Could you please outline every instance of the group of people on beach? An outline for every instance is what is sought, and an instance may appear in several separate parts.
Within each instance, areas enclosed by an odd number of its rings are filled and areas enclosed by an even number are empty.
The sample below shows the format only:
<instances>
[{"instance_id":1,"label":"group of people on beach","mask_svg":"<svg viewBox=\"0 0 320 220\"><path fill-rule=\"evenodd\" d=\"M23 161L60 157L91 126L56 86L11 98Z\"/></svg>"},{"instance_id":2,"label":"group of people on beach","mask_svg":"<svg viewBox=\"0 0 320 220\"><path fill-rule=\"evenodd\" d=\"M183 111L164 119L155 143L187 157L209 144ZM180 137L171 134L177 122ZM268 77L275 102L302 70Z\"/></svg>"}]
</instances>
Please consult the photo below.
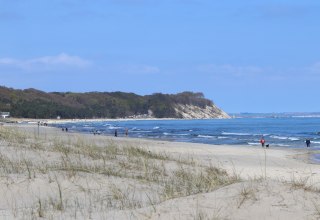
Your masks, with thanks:
<instances>
[{"instance_id":1,"label":"group of people on beach","mask_svg":"<svg viewBox=\"0 0 320 220\"><path fill-rule=\"evenodd\" d=\"M38 122L38 126L48 126L47 122L38 121L37 124Z\"/></svg>"},{"instance_id":2,"label":"group of people on beach","mask_svg":"<svg viewBox=\"0 0 320 220\"><path fill-rule=\"evenodd\" d=\"M266 146L267 149L269 146L269 144L265 144L266 142L263 136L262 136L260 140L260 142L262 147ZM310 139L306 139L305 142L307 147L310 147L311 145L311 140Z\"/></svg>"}]
</instances>

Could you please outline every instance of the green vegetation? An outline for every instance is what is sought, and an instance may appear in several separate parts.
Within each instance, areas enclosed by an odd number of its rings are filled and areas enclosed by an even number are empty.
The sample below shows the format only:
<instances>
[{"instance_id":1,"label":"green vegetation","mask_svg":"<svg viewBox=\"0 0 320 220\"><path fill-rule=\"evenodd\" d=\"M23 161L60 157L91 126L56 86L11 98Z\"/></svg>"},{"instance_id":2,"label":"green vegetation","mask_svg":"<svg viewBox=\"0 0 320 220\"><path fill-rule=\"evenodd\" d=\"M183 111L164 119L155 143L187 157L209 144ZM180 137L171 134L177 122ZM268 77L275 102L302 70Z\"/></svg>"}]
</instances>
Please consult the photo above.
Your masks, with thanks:
<instances>
[{"instance_id":1,"label":"green vegetation","mask_svg":"<svg viewBox=\"0 0 320 220\"><path fill-rule=\"evenodd\" d=\"M209 105L213 105L212 101L205 99L202 93L185 92L174 95L157 93L150 95L142 96L131 93L117 92L97 92L79 93L65 92L67 93L56 92L48 93L34 89L18 90L4 87L0 87L0 111L9 111L13 117L32 118L55 118L59 116L62 118L122 118L136 116L147 116L151 110L152 117L161 118L181 118L174 108L177 104L194 105L203 108Z\"/></svg>"}]
</instances>

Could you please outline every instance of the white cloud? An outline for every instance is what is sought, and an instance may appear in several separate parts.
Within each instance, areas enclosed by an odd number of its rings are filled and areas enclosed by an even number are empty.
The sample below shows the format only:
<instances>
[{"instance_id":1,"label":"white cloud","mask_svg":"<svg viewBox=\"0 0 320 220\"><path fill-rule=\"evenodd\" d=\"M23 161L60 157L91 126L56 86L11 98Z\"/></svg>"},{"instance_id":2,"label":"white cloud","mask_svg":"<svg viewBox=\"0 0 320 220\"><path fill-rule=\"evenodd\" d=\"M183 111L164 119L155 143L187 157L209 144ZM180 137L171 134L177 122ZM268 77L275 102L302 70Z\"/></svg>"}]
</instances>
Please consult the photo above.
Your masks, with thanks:
<instances>
[{"instance_id":1,"label":"white cloud","mask_svg":"<svg viewBox=\"0 0 320 220\"><path fill-rule=\"evenodd\" d=\"M0 65L19 65L19 61L14 59L8 58L1 58L0 61Z\"/></svg>"},{"instance_id":2,"label":"white cloud","mask_svg":"<svg viewBox=\"0 0 320 220\"><path fill-rule=\"evenodd\" d=\"M18 68L25 70L38 70L49 69L64 68L68 67L77 68L83 68L87 67L91 65L91 62L77 56L73 56L63 53L60 54L56 56L46 56L29 59L22 59L4 58L0 58L0 65L3 66L8 66Z\"/></svg>"}]
</instances>

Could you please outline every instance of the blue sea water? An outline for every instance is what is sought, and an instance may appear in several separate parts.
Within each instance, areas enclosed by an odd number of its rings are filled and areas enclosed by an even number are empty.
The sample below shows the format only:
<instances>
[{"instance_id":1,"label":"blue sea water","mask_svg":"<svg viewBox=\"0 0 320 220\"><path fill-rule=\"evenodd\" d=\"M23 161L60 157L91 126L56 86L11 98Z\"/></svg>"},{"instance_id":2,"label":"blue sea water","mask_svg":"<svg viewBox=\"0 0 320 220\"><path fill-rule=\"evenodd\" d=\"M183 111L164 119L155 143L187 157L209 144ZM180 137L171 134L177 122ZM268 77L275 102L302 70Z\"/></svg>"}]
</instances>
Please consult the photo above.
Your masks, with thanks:
<instances>
[{"instance_id":1,"label":"blue sea water","mask_svg":"<svg viewBox=\"0 0 320 220\"><path fill-rule=\"evenodd\" d=\"M190 142L211 144L254 145L260 145L259 142L262 136L266 139L266 144L270 144L270 147L280 147L301 148L305 148L305 138L311 139L311 148L320 148L320 118L311 118L306 117L302 118L288 117L290 118L246 118L224 119L196 120L139 120L117 121L87 122L74 122L54 125L58 127L68 127L70 131L89 133L93 133L94 130L98 131L103 135L113 135L116 129L119 136L124 136L126 127L128 129L129 137L134 137L166 140L184 142Z\"/></svg>"}]
</instances>

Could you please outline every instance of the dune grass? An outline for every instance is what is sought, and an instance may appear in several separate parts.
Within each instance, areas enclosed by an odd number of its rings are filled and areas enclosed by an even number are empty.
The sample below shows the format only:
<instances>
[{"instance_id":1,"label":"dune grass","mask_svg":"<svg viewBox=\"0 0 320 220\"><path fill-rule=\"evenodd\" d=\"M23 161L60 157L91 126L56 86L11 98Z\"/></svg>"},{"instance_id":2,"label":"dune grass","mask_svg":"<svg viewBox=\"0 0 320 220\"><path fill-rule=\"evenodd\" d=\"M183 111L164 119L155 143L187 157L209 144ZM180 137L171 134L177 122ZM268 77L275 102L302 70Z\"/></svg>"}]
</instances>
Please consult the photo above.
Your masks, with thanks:
<instances>
[{"instance_id":1,"label":"dune grass","mask_svg":"<svg viewBox=\"0 0 320 220\"><path fill-rule=\"evenodd\" d=\"M6 205L1 210L0 217L5 217L17 219L108 219L116 212L123 212L128 213L128 219L137 219L131 212L135 210L147 209L149 213L156 213L159 205L163 202L178 198L210 192L234 183L242 184L239 174L235 171L231 174L220 168L206 164L189 155L178 155L155 151L152 147L135 145L130 142L118 142L107 139L93 137L89 138L74 134L43 135L37 136L33 132L0 125L0 194L5 195ZM235 199L236 208L240 209L259 200L259 192L257 183L265 181L266 175L258 179L244 182ZM293 175L292 180L284 183L290 186L290 191L301 190L319 194L319 189L311 185L309 177L297 177ZM222 219L219 210L212 210L211 214L198 207L191 219ZM316 199L313 203L316 216L320 216L320 203Z\"/></svg>"},{"instance_id":2,"label":"dune grass","mask_svg":"<svg viewBox=\"0 0 320 220\"><path fill-rule=\"evenodd\" d=\"M78 135L71 138L65 138L41 136L1 125L0 130L1 151L0 156L0 174L6 181L1 182L3 189L14 188L23 183L24 191L20 192L24 198L20 200L12 190L8 211L8 215L26 219L39 218L57 218L62 217L75 218L89 218L94 213L103 215L110 211L119 210L130 210L145 207L153 207L162 202L170 199L212 191L222 186L239 181L238 177L229 176L223 169L196 163L192 157L187 158L173 157L164 152L155 152L145 147L123 145L110 141L96 143L85 139ZM34 189L40 181L42 192L37 194Z\"/></svg>"}]
</instances>

